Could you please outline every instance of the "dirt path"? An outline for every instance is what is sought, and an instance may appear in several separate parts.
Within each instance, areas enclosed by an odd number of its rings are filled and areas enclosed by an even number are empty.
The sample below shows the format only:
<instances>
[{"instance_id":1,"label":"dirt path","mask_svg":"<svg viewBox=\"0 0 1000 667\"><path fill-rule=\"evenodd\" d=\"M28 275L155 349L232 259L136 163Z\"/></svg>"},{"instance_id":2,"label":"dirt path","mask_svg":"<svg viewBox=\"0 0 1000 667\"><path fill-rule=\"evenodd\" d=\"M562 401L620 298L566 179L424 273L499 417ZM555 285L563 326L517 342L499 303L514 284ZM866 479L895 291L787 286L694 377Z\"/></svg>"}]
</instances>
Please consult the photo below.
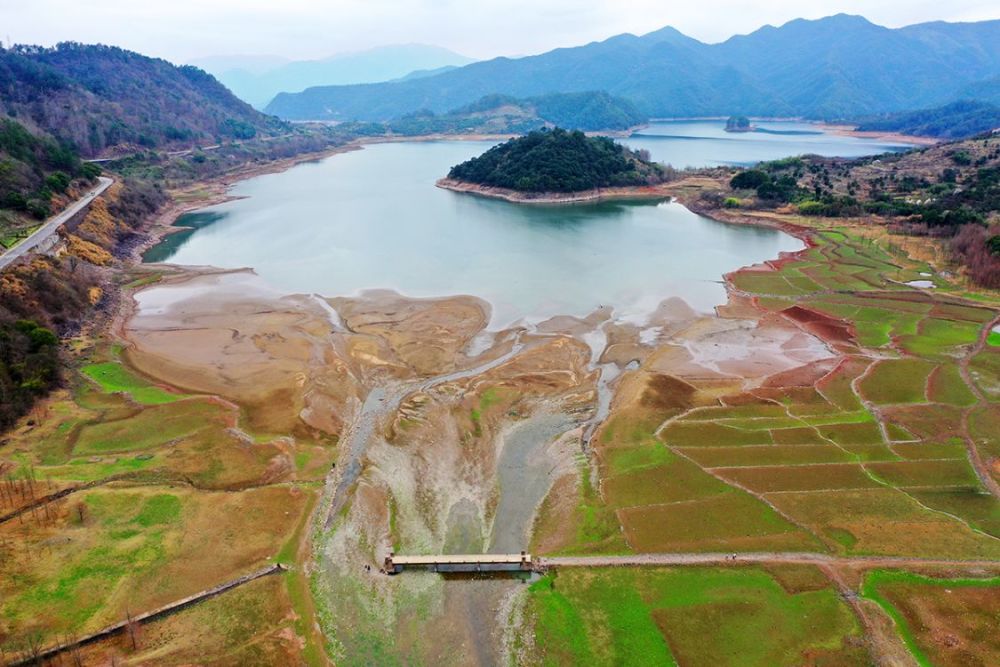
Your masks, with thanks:
<instances>
[{"instance_id":1,"label":"dirt path","mask_svg":"<svg viewBox=\"0 0 1000 667\"><path fill-rule=\"evenodd\" d=\"M962 379L977 400L975 404L963 410L961 420L962 437L965 442L969 460L976 474L985 488L996 498L1000 499L1000 485L992 475L988 467L984 462L970 432L968 422L971 411L987 403L986 398L973 380L969 368L970 360L985 349L990 334L1000 322L999 314L983 327L976 343L965 356L959 360L958 366Z\"/></svg>"},{"instance_id":2,"label":"dirt path","mask_svg":"<svg viewBox=\"0 0 1000 667\"><path fill-rule=\"evenodd\" d=\"M841 597L851 609L862 626L870 652L877 665L905 666L910 667L918 664L901 639L892 619L877 605L863 598L847 583L839 570L831 565L821 565L819 567L837 590Z\"/></svg>"},{"instance_id":3,"label":"dirt path","mask_svg":"<svg viewBox=\"0 0 1000 667\"><path fill-rule=\"evenodd\" d=\"M653 567L691 565L737 565L749 563L778 564L788 564L883 567L896 568L927 567L943 567L968 570L1000 571L1000 560L973 560L883 556L838 556L820 553L800 552L759 552L751 553L656 553L598 556L560 556L535 558L536 563L542 568L591 567Z\"/></svg>"}]
</instances>

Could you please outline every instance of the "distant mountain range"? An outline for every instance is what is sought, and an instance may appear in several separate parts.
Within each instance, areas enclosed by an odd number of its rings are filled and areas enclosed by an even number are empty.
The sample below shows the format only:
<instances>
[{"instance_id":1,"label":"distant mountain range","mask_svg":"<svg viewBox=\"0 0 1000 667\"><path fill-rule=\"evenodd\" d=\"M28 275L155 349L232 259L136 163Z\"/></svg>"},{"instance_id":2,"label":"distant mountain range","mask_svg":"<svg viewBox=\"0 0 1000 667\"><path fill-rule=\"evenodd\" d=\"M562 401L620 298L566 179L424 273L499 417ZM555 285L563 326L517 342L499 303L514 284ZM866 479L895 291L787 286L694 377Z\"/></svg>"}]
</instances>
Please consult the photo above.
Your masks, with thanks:
<instances>
[{"instance_id":1,"label":"distant mountain range","mask_svg":"<svg viewBox=\"0 0 1000 667\"><path fill-rule=\"evenodd\" d=\"M252 109L206 72L191 66L177 67L165 61L114 47L63 43L54 48L28 46L0 49L0 116L10 116L34 134L45 134L69 144L84 157L95 157L119 149L187 147L197 143L207 143L289 132L288 124Z\"/></svg>"},{"instance_id":2,"label":"distant mountain range","mask_svg":"<svg viewBox=\"0 0 1000 667\"><path fill-rule=\"evenodd\" d=\"M272 56L220 56L196 60L191 63L214 75L240 98L258 108L263 108L280 92L298 92L314 86L384 82L402 78L417 72L415 78L443 72L445 68L452 68L472 63L474 60L441 47L418 44L385 46L354 53L338 54L325 59L302 61L288 61Z\"/></svg>"},{"instance_id":3,"label":"distant mountain range","mask_svg":"<svg viewBox=\"0 0 1000 667\"><path fill-rule=\"evenodd\" d=\"M287 119L326 119L383 121L424 109L439 113L449 111L493 93L529 97L559 92L602 90L631 101L644 113L655 118L708 115L801 116L820 119L837 119L931 107L963 98L978 99L980 93L994 96L1000 89L1000 21L973 23L926 23L898 29L883 28L857 16L839 15L814 21L796 20L777 28L771 26L709 46L668 27L639 37L628 34L574 48L556 49L545 54L517 59L499 58L420 79L388 83L313 87L299 93L280 93L265 110Z\"/></svg>"}]
</instances>

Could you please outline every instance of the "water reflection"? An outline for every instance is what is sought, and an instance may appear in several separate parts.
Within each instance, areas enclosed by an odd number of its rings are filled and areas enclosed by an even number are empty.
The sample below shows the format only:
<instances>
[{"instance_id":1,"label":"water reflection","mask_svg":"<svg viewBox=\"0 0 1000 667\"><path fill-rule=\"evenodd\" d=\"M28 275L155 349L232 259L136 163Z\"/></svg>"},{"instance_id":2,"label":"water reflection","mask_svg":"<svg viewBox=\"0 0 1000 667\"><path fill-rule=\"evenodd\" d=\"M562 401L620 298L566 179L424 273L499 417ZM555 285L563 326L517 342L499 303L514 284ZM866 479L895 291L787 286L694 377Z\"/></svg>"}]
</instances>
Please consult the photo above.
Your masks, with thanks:
<instances>
[{"instance_id":1,"label":"water reflection","mask_svg":"<svg viewBox=\"0 0 1000 667\"><path fill-rule=\"evenodd\" d=\"M168 261L172 257L187 243L194 234L220 221L225 218L225 214L217 211L199 211L181 216L174 224L179 230L170 234L159 243L146 251L142 256L143 262L152 263Z\"/></svg>"}]
</instances>

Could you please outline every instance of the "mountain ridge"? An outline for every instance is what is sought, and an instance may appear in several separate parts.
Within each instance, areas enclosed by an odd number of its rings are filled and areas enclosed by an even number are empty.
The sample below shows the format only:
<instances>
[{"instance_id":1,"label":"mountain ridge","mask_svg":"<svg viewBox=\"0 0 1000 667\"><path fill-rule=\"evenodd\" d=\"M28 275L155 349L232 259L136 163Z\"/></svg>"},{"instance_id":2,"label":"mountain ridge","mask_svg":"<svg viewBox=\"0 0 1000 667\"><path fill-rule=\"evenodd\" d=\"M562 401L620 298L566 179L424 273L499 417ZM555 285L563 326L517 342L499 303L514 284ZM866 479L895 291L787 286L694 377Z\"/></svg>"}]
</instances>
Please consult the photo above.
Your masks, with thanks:
<instances>
[{"instance_id":1,"label":"mountain ridge","mask_svg":"<svg viewBox=\"0 0 1000 667\"><path fill-rule=\"evenodd\" d=\"M890 29L855 15L841 14L817 20L796 19L779 27L769 26L710 45L686 36L670 26L638 36L627 33L577 47L563 48L515 60L500 58L479 62L421 80L390 83L315 87L296 94L280 93L265 110L293 120L387 120L422 108L441 113L494 93L522 97L600 89L633 102L650 117L715 115L796 116L830 119L931 107L954 101L963 88L1000 73L1000 20L975 23L937 22Z\"/></svg>"},{"instance_id":2,"label":"mountain ridge","mask_svg":"<svg viewBox=\"0 0 1000 667\"><path fill-rule=\"evenodd\" d=\"M263 107L281 92L297 92L316 85L349 84L392 81L422 70L435 70L450 66L460 66L472 63L473 59L440 46L415 43L387 45L359 51L340 53L324 58L305 60L293 60L255 71L248 66L227 67L216 65L218 61L225 62L225 57L215 61L206 58L196 62L206 65L205 69L214 75L240 98L257 108Z\"/></svg>"},{"instance_id":3,"label":"mountain ridge","mask_svg":"<svg viewBox=\"0 0 1000 667\"><path fill-rule=\"evenodd\" d=\"M260 113L241 101L208 73L191 66L181 66L116 47L68 42L49 48L22 45L0 51L0 115L10 116L33 132L47 134L72 145L84 157L95 157L120 147L132 152L136 148L189 147L199 142L212 143L227 139L237 140L288 132L286 123Z\"/></svg>"}]
</instances>

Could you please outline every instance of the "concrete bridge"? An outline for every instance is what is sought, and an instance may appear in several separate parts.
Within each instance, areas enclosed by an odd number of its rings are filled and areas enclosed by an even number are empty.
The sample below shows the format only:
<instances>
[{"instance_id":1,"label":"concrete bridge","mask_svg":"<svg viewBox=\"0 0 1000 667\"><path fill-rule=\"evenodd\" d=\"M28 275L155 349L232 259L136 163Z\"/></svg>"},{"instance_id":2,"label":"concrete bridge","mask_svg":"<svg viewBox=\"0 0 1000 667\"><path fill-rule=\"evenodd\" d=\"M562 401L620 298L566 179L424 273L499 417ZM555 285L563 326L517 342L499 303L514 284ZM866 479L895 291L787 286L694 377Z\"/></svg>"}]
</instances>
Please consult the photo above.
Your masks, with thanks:
<instances>
[{"instance_id":1,"label":"concrete bridge","mask_svg":"<svg viewBox=\"0 0 1000 667\"><path fill-rule=\"evenodd\" d=\"M531 555L523 551L518 554L477 554L455 555L402 556L391 553L384 559L384 571L389 574L397 574L406 569L448 573L532 571L534 568Z\"/></svg>"}]
</instances>

